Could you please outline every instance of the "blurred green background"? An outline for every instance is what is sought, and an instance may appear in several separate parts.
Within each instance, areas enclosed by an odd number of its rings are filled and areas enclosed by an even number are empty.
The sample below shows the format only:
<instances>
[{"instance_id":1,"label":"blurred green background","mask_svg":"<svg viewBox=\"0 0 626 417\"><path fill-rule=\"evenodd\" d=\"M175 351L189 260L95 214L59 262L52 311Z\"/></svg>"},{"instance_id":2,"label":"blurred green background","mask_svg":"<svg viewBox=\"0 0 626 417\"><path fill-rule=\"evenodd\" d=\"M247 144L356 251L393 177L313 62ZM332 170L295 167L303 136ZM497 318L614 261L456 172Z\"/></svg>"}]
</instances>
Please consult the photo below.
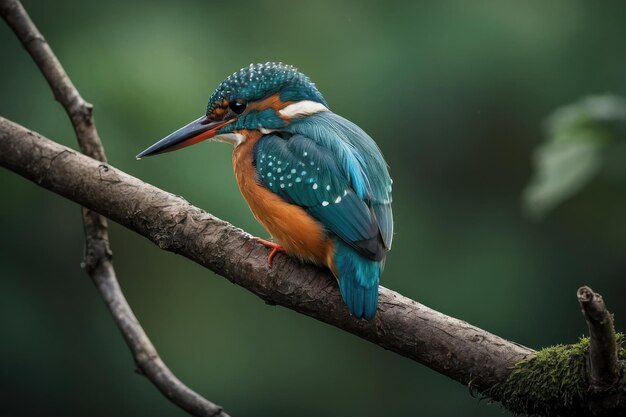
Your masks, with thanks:
<instances>
[{"instance_id":1,"label":"blurred green background","mask_svg":"<svg viewBox=\"0 0 626 417\"><path fill-rule=\"evenodd\" d=\"M617 329L625 330L626 182L597 178L540 222L528 220L521 208L522 191L532 174L531 150L544 139L543 121L554 109L591 93L626 93L625 2L543 1L426 2L292 1L238 2L191 0L175 2L127 1L31 0L24 3L84 97L95 105L96 119L111 165L171 192L256 235L266 236L241 198L232 173L229 145L212 143L141 161L133 158L140 150L203 113L209 94L223 78L250 62L281 61L295 65L315 81L333 110L362 126L380 144L394 178L396 237L381 284L433 308L533 348L576 341L586 330L574 293L583 283L602 293L616 317ZM129 301L167 364L189 385L236 416L509 416L497 406L470 396L469 389L422 366L324 324L280 307L269 307L253 295L181 257L164 252L146 240L114 224L111 231L116 269ZM142 377L134 374L131 356L94 288L81 268L83 237L78 207L5 170L0 171L0 414L10 416L51 415L123 415L184 416ZM69 122L33 63L5 24L0 24L0 114L76 149Z\"/></svg>"}]
</instances>

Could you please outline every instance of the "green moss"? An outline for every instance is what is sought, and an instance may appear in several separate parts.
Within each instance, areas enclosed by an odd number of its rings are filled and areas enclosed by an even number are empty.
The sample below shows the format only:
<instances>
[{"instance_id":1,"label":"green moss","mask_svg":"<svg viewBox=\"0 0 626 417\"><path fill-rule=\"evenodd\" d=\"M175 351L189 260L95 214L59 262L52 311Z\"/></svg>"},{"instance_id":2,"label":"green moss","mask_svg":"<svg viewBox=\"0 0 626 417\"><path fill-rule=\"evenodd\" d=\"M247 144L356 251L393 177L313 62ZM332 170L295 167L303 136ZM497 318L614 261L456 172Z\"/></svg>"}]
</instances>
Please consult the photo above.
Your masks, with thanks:
<instances>
[{"instance_id":1,"label":"green moss","mask_svg":"<svg viewBox=\"0 0 626 417\"><path fill-rule=\"evenodd\" d=\"M490 397L501 402L504 407L516 414L525 414L541 416L573 415L572 411L585 401L588 393L588 384L585 373L585 356L589 347L589 338L582 338L578 343L569 345L559 345L542 349L530 357L516 364L506 381L495 386L485 393ZM626 353L623 349L619 349L619 360L622 370L626 369ZM624 335L617 333L617 342L621 347L624 342Z\"/></svg>"}]
</instances>

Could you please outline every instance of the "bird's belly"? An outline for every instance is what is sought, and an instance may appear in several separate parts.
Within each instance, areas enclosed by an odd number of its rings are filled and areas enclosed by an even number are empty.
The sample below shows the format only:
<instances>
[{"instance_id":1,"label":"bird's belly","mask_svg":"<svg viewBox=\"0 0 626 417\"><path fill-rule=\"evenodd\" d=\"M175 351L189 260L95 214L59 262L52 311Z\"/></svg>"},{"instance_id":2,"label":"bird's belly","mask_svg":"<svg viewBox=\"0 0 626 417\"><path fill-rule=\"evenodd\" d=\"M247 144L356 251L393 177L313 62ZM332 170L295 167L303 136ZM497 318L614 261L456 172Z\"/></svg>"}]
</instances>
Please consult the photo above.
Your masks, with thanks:
<instances>
[{"instance_id":1,"label":"bird's belly","mask_svg":"<svg viewBox=\"0 0 626 417\"><path fill-rule=\"evenodd\" d=\"M299 207L286 203L282 204L274 202L267 204L267 199L263 199L253 202L256 196L252 195L246 196L246 192L242 192L253 213L258 220L284 249L287 253L298 257L306 261L329 266L328 256L331 251L332 243L318 223Z\"/></svg>"},{"instance_id":2,"label":"bird's belly","mask_svg":"<svg viewBox=\"0 0 626 417\"><path fill-rule=\"evenodd\" d=\"M299 206L289 203L257 182L255 169L252 163L252 151L255 140L249 137L246 141L236 148L233 154L233 164L239 188L255 217L284 249L289 254L309 262L328 266L332 266L333 241L320 223Z\"/></svg>"}]
</instances>

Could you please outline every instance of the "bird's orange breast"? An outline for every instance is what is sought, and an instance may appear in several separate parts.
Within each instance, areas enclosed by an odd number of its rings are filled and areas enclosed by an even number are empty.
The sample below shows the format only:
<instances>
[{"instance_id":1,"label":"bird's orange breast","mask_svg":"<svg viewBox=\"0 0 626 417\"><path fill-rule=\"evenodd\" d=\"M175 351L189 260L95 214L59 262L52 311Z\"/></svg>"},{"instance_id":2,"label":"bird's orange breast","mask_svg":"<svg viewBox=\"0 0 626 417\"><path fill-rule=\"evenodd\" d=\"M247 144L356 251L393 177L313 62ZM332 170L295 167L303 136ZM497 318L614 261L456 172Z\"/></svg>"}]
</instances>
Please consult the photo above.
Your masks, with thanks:
<instances>
[{"instance_id":1,"label":"bird's orange breast","mask_svg":"<svg viewBox=\"0 0 626 417\"><path fill-rule=\"evenodd\" d=\"M307 261L328 266L332 266L333 243L321 224L300 207L287 202L257 182L255 167L253 163L253 155L254 145L261 137L260 132L254 131L240 132L248 138L233 150L233 165L239 189L257 220L263 225L279 244L283 246L286 252Z\"/></svg>"}]
</instances>

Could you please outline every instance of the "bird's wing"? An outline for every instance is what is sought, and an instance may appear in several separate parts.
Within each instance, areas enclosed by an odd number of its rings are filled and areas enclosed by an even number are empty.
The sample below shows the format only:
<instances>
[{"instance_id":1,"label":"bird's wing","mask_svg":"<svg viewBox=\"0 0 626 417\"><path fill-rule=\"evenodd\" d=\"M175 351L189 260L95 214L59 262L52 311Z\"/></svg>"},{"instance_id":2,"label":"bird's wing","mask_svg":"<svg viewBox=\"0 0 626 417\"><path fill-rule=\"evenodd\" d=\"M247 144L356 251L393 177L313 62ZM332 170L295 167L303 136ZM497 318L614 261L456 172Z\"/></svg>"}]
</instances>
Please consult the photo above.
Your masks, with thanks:
<instances>
[{"instance_id":1,"label":"bird's wing","mask_svg":"<svg viewBox=\"0 0 626 417\"><path fill-rule=\"evenodd\" d=\"M270 134L264 136L256 145L254 150L256 171L259 182L287 201L302 207L312 216L322 223L324 227L365 257L375 260L382 260L386 252L377 217L376 206L365 198L361 197L355 188L362 186L368 180L360 173L358 179L345 170L335 152L331 149L306 136L298 134Z\"/></svg>"},{"instance_id":2,"label":"bird's wing","mask_svg":"<svg viewBox=\"0 0 626 417\"><path fill-rule=\"evenodd\" d=\"M330 111L324 111L292 122L286 129L293 133L297 133L312 139L319 146L331 150L335 157L339 169L349 181L353 189L359 198L365 201L374 212L383 241L387 251L391 248L393 238L392 191L392 180L381 152L370 136L354 123Z\"/></svg>"}]
</instances>

